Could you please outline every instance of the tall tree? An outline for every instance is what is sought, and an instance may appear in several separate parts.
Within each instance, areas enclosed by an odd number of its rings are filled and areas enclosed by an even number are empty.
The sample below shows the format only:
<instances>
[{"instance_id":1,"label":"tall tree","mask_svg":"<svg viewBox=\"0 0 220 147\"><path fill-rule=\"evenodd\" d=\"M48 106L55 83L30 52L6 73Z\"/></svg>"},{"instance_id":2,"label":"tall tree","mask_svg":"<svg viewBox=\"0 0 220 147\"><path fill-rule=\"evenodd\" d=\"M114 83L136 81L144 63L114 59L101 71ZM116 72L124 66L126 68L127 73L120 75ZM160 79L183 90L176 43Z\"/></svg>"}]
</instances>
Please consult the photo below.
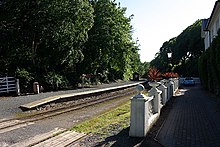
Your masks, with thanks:
<instances>
[{"instance_id":1,"label":"tall tree","mask_svg":"<svg viewBox=\"0 0 220 147\"><path fill-rule=\"evenodd\" d=\"M0 22L0 50L3 60L0 60L2 66L1 72L4 73L14 74L16 69L24 68L26 70L33 73L36 78L43 78L49 72L54 72L60 75L67 76L66 72L76 72L75 69L76 64L82 61L84 57L82 51L83 44L87 41L88 37L87 31L93 26L93 9L88 0L21 0L17 1L11 0L6 0L1 7Z\"/></svg>"},{"instance_id":2,"label":"tall tree","mask_svg":"<svg viewBox=\"0 0 220 147\"><path fill-rule=\"evenodd\" d=\"M49 70L58 70L73 66L77 63L83 59L82 46L86 41L88 37L87 32L92 27L93 23L93 9L88 0L58 0L60 1L52 0L54 1L46 0L22 0L16 1L10 0L6 0L0 17L1 21L0 28L1 35L3 35L5 39L1 40L0 48L6 53L8 52L7 56L11 58L11 56L16 56L15 60L22 58L27 62L31 61L34 68L46 71ZM23 58L24 54L25 55L29 57L27 58ZM14 65L19 64L15 62Z\"/></svg>"},{"instance_id":3,"label":"tall tree","mask_svg":"<svg viewBox=\"0 0 220 147\"><path fill-rule=\"evenodd\" d=\"M125 13L126 9L119 6L113 1L109 0L93 0L92 3L94 10L95 19L94 20L94 24L93 28L89 32L89 39L85 46L84 53L85 54L84 67L87 67L87 72L98 73L103 73L107 72L110 76L110 79L119 78L124 79L122 78L127 78L131 77L131 73L133 72L135 66L131 66L139 59L138 52L138 46L132 39L132 27L130 23L132 17L126 18Z\"/></svg>"},{"instance_id":4,"label":"tall tree","mask_svg":"<svg viewBox=\"0 0 220 147\"><path fill-rule=\"evenodd\" d=\"M181 34L176 37L171 39L168 41L164 42L164 43L157 54L156 58L152 61L150 65L155 66L163 71L167 71L169 69L169 61L167 57L167 52L172 51L172 59L170 63L172 63L170 66L171 66L173 71L177 72L181 75L186 76L198 76L198 59L204 50L204 46L203 39L201 39L201 20L197 20L197 21L185 29Z\"/></svg>"}]
</instances>

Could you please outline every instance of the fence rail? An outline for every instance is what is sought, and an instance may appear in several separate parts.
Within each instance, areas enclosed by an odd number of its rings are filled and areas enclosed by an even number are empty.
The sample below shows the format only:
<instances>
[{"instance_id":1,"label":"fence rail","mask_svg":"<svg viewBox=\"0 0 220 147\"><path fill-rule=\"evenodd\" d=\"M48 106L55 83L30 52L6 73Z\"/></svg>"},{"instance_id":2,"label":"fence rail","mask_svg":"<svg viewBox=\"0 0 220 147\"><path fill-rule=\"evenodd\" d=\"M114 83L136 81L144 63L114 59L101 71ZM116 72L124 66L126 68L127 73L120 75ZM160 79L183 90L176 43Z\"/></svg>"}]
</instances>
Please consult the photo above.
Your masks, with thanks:
<instances>
[{"instance_id":1,"label":"fence rail","mask_svg":"<svg viewBox=\"0 0 220 147\"><path fill-rule=\"evenodd\" d=\"M0 77L0 95L1 93L5 93L16 92L18 94L20 94L19 81L19 80L14 77L10 77L6 76L7 77Z\"/></svg>"}]
</instances>

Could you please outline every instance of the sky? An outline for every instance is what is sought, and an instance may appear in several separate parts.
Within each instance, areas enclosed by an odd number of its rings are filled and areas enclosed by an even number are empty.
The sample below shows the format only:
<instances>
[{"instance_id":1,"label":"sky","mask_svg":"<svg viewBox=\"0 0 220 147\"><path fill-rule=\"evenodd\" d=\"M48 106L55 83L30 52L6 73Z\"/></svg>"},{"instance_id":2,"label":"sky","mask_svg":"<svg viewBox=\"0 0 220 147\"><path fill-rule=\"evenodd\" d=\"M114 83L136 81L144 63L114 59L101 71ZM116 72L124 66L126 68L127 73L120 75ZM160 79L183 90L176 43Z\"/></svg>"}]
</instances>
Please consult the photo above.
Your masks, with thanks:
<instances>
[{"instance_id":1,"label":"sky","mask_svg":"<svg viewBox=\"0 0 220 147\"><path fill-rule=\"evenodd\" d=\"M199 19L209 18L211 14L215 4L216 0L116 0L116 4L120 2L120 7L127 7L126 15L127 17L133 14L134 16L130 24L133 26L133 40L139 40L140 48L139 54L142 62L149 62L154 59L155 55L159 50L162 45L165 41L169 41L171 38L176 37L185 29Z\"/></svg>"}]
</instances>

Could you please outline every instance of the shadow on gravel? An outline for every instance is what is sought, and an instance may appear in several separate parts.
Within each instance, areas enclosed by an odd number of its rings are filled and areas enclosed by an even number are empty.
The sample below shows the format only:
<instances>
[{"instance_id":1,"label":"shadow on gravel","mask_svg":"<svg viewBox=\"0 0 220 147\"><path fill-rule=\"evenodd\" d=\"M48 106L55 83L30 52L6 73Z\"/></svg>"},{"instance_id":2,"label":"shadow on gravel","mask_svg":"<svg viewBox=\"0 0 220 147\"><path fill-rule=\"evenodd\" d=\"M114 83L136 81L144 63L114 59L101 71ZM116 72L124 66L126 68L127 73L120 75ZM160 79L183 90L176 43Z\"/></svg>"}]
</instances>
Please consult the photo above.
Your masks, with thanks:
<instances>
[{"instance_id":1,"label":"shadow on gravel","mask_svg":"<svg viewBox=\"0 0 220 147\"><path fill-rule=\"evenodd\" d=\"M118 146L122 147L125 146L123 147L135 146L139 144L143 141L143 138L133 138L129 137L129 128L123 130L117 134L113 136L107 137L104 141L100 142L97 146L103 146L108 145L106 146L110 145L114 147L118 147Z\"/></svg>"},{"instance_id":2,"label":"shadow on gravel","mask_svg":"<svg viewBox=\"0 0 220 147\"><path fill-rule=\"evenodd\" d=\"M120 147L129 147L140 146L147 147L162 147L159 143L152 138L150 137L143 138L129 137L129 128L127 128L118 133L117 135L111 136L107 138L103 141L101 142L97 145L95 146L103 146Z\"/></svg>"}]
</instances>

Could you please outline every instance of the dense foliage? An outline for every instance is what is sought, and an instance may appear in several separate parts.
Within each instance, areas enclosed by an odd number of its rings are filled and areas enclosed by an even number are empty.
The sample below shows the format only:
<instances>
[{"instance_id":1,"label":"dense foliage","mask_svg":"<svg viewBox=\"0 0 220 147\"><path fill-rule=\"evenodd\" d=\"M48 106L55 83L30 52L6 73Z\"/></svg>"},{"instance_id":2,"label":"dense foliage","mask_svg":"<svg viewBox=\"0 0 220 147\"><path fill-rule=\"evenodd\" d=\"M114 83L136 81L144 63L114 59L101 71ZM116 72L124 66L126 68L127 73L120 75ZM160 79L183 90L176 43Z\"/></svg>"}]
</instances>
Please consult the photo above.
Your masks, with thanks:
<instances>
[{"instance_id":1,"label":"dense foliage","mask_svg":"<svg viewBox=\"0 0 220 147\"><path fill-rule=\"evenodd\" d=\"M127 79L131 78L133 72L137 70L139 62L140 62L138 52L138 47L132 39L132 28L130 24L131 18L125 17L125 13L126 9L119 6L113 2L106 0L101 0L97 1L93 1L92 3L94 10L94 25L90 31L88 32L89 36L88 42L85 45L84 53L85 55L85 59L82 63L86 73L92 73L95 75L100 74L104 76L109 76L105 79L113 80L118 79Z\"/></svg>"},{"instance_id":2,"label":"dense foliage","mask_svg":"<svg viewBox=\"0 0 220 147\"><path fill-rule=\"evenodd\" d=\"M212 43L210 47L203 53L199 59L199 69L200 77L203 87L209 90L217 95L220 95L220 58L220 32L218 32L218 36L214 38Z\"/></svg>"},{"instance_id":3,"label":"dense foliage","mask_svg":"<svg viewBox=\"0 0 220 147\"><path fill-rule=\"evenodd\" d=\"M132 17L126 18L125 13L126 9L119 6L114 1L108 0L30 0L21 0L17 1L9 0L5 0L0 6L0 76L8 75L17 76L20 80L23 88L31 87L33 81L37 81L47 89L62 87L72 86L78 83L82 74L92 74L98 80L108 81L118 79L127 79L131 78L132 73L137 71L140 64L138 52L138 46L132 39L132 27L130 23Z\"/></svg>"},{"instance_id":4,"label":"dense foliage","mask_svg":"<svg viewBox=\"0 0 220 147\"><path fill-rule=\"evenodd\" d=\"M198 59L204 50L204 43L202 38L201 37L201 20L198 20L192 25L188 27L178 36L173 38L168 41L164 42L160 50L156 55L155 59L151 61L151 66L155 66L163 72L169 71L173 71L179 73L180 76L198 76ZM172 52L172 59L170 60L168 59L167 54L168 52Z\"/></svg>"}]
</instances>

